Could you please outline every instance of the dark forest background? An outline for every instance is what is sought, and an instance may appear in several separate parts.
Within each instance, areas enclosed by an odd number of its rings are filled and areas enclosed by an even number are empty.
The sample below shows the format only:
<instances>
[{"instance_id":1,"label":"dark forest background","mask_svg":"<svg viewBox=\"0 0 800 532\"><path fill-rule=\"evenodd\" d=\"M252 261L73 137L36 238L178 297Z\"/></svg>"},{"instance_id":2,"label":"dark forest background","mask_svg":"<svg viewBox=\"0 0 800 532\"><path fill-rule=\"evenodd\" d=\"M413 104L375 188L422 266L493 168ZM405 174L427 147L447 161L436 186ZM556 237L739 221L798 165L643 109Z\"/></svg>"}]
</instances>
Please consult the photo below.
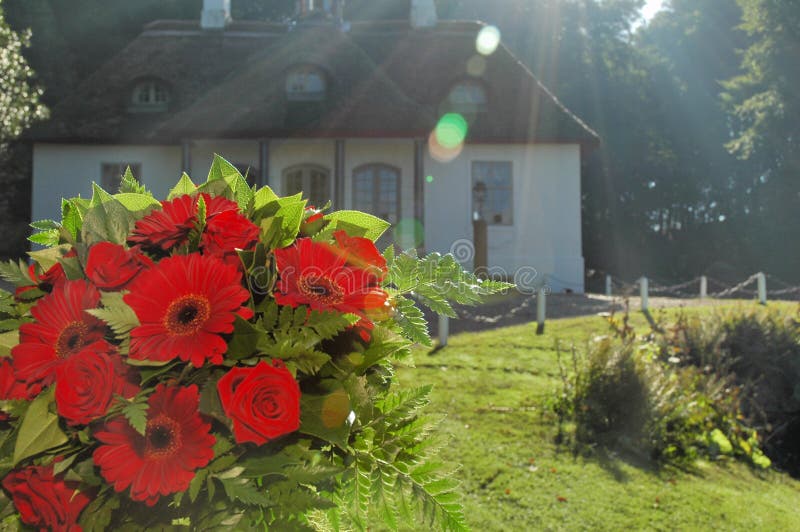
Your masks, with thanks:
<instances>
[{"instance_id":1,"label":"dark forest background","mask_svg":"<svg viewBox=\"0 0 800 532\"><path fill-rule=\"evenodd\" d=\"M645 25L640 22L641 0L437 0L440 18L479 19L500 27L503 41L563 103L601 135L601 146L585 153L583 173L583 248L590 280L606 272L628 279L644 274L669 281L683 281L704 273L724 281L737 281L759 269L794 283L800 281L800 57L800 2L793 0L666 0L664 9ZM198 19L203 0L4 0L1 5L8 25L15 31L32 30L31 46L22 51L43 90L42 101L52 107L80 81L134 38L146 22L161 18ZM0 256L24 253L29 199L30 148L23 143L5 143L0 164L4 194L0 206ZM281 20L293 14L293 0L232 0L234 19ZM407 18L408 0L349 0L346 15L349 19Z\"/></svg>"}]
</instances>

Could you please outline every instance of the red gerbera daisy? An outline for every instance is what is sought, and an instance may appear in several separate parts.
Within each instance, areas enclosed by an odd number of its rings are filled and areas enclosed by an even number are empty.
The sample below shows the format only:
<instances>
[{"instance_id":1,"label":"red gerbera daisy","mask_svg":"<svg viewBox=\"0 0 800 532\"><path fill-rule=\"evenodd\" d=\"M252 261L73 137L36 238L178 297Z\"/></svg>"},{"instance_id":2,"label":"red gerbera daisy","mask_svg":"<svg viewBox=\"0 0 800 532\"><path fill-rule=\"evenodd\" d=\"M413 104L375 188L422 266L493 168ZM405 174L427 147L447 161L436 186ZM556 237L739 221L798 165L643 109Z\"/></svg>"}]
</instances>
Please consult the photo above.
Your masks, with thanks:
<instances>
[{"instance_id":1,"label":"red gerbera daisy","mask_svg":"<svg viewBox=\"0 0 800 532\"><path fill-rule=\"evenodd\" d=\"M195 226L197 222L196 199L188 195L182 195L170 201L161 201L161 210L155 210L136 222L133 233L128 239L129 244L137 244L149 251L167 251L176 246L186 243L190 232Z\"/></svg>"},{"instance_id":2,"label":"red gerbera daisy","mask_svg":"<svg viewBox=\"0 0 800 532\"><path fill-rule=\"evenodd\" d=\"M195 254L179 255L163 259L155 266L140 273L131 286L131 292L124 296L124 300L136 313L141 325L131 330L130 358L142 360L166 361L178 357L200 368L207 358L213 364L220 364L228 345L220 335L232 332L234 319L237 314L246 319L252 318L252 310L241 305L249 299L249 293L242 285L241 271L217 258Z\"/></svg>"},{"instance_id":3,"label":"red gerbera daisy","mask_svg":"<svg viewBox=\"0 0 800 532\"><path fill-rule=\"evenodd\" d=\"M213 457L215 438L210 432L211 425L203 421L198 411L199 395L197 386L181 387L168 387L160 383L148 401L147 423L144 437L138 433L123 416L109 420L94 436L102 444L94 451L93 460L100 469L102 475L118 492L130 487L131 500L143 501L150 506L154 505L160 496L186 490L194 477L196 469L206 466Z\"/></svg>"},{"instance_id":4,"label":"red gerbera daisy","mask_svg":"<svg viewBox=\"0 0 800 532\"><path fill-rule=\"evenodd\" d=\"M36 322L20 325L20 343L11 350L18 378L30 385L37 382L45 387L54 381L56 369L65 359L81 351L83 347L102 339L106 330L105 323L84 311L98 307L100 295L97 289L85 280L66 281L55 287L52 293L44 297L30 311Z\"/></svg>"},{"instance_id":5,"label":"red gerbera daisy","mask_svg":"<svg viewBox=\"0 0 800 532\"><path fill-rule=\"evenodd\" d=\"M291 247L275 250L276 262L280 277L274 297L278 304L291 306L306 305L315 310L336 310L340 312L356 314L362 318L357 325L370 330L373 325L367 314L384 309L388 297L385 291L375 286L375 273L348 265L352 255L347 249L334 247L327 243L315 242L307 238L300 238Z\"/></svg>"}]
</instances>

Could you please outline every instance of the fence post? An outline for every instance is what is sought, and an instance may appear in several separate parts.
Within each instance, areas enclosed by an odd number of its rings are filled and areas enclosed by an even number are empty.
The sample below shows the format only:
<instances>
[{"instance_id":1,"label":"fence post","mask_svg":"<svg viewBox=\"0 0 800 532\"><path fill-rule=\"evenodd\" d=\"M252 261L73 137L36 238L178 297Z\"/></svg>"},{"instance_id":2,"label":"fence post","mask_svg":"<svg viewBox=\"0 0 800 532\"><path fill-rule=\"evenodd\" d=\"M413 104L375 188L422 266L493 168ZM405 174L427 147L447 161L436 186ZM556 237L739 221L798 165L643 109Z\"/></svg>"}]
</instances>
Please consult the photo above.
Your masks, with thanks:
<instances>
[{"instance_id":1,"label":"fence post","mask_svg":"<svg viewBox=\"0 0 800 532\"><path fill-rule=\"evenodd\" d=\"M612 294L612 278L610 275L606 275L605 278L605 295L607 296L611 296Z\"/></svg>"},{"instance_id":2,"label":"fence post","mask_svg":"<svg viewBox=\"0 0 800 532\"><path fill-rule=\"evenodd\" d=\"M546 317L546 289L544 285L538 288L537 295L537 334L542 334L544 330L545 323Z\"/></svg>"},{"instance_id":3,"label":"fence post","mask_svg":"<svg viewBox=\"0 0 800 532\"><path fill-rule=\"evenodd\" d=\"M648 290L648 280L646 276L642 276L640 280L640 287L641 309L642 311L646 311L649 309Z\"/></svg>"},{"instance_id":4,"label":"fence post","mask_svg":"<svg viewBox=\"0 0 800 532\"><path fill-rule=\"evenodd\" d=\"M766 305L767 301L766 278L765 274L763 272L759 272L757 275L758 299L760 304Z\"/></svg>"},{"instance_id":5,"label":"fence post","mask_svg":"<svg viewBox=\"0 0 800 532\"><path fill-rule=\"evenodd\" d=\"M707 277L703 275L703 276L700 277L700 298L704 300L707 296Z\"/></svg>"},{"instance_id":6,"label":"fence post","mask_svg":"<svg viewBox=\"0 0 800 532\"><path fill-rule=\"evenodd\" d=\"M439 346L443 347L447 346L449 334L449 317L444 315L439 314L438 327Z\"/></svg>"}]
</instances>

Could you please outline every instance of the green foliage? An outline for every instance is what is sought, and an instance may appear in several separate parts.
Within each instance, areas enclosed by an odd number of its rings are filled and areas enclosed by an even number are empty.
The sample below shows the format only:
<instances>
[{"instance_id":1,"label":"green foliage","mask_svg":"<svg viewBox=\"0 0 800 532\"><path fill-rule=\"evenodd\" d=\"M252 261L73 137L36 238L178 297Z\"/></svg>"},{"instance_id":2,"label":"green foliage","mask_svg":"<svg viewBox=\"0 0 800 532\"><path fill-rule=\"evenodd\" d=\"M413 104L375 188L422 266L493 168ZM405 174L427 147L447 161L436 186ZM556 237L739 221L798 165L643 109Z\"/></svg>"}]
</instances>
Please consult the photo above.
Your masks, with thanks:
<instances>
[{"instance_id":1,"label":"green foliage","mask_svg":"<svg viewBox=\"0 0 800 532\"><path fill-rule=\"evenodd\" d=\"M700 456L715 458L730 455L761 467L769 461L762 460L756 433L743 422L741 395L743 390L734 382L733 374L718 365L715 372L710 365L681 365L681 348L673 340L680 337L684 342L691 337L681 325L667 327L669 334L653 330L651 337L640 337L616 326L612 316L613 336L602 337L591 343L584 359L573 357L573 376L566 376L562 370L563 393L554 405L556 412L575 421L577 441L584 444L598 443L612 447L622 447L631 452L647 453L648 457L664 462L678 462L691 463ZM687 341L696 347L698 338Z\"/></svg>"},{"instance_id":2,"label":"green foliage","mask_svg":"<svg viewBox=\"0 0 800 532\"><path fill-rule=\"evenodd\" d=\"M386 288L393 297L395 319L402 329L405 336L415 342L430 345L427 324L421 310L415 306L413 301L403 295L412 295L423 305L440 314L452 317L457 317L451 303L472 305L477 304L485 296L505 291L514 288L513 284L490 280L483 280L464 270L451 254L432 253L419 260L414 249L402 254L395 256L390 251L390 267L385 283Z\"/></svg>"},{"instance_id":3,"label":"green foliage","mask_svg":"<svg viewBox=\"0 0 800 532\"><path fill-rule=\"evenodd\" d=\"M4 73L0 78L0 92L3 96L0 100L0 144L19 136L30 124L47 116L47 110L40 102L43 90L33 83L34 73L23 55L23 51L30 46L31 31L19 33L12 30L6 22L0 6L0 69Z\"/></svg>"},{"instance_id":4,"label":"green foliage","mask_svg":"<svg viewBox=\"0 0 800 532\"><path fill-rule=\"evenodd\" d=\"M13 463L17 464L25 459L61 446L69 440L59 426L59 417L54 412L54 389L52 388L47 392L43 392L31 402L19 427L19 432L16 439L13 456Z\"/></svg>"},{"instance_id":5,"label":"green foliage","mask_svg":"<svg viewBox=\"0 0 800 532\"><path fill-rule=\"evenodd\" d=\"M447 530L466 530L466 521L455 491L458 485L450 476L453 472L431 458L440 443L431 435L436 422L421 415L420 409L429 403L430 386L387 394L376 402L373 417L357 418L359 429L352 444L353 462L342 477L343 485L337 496L340 504L326 517L329 523L347 522L357 529L366 530L371 520L379 520L396 530L401 516L407 517L415 514L409 503L415 502L422 522Z\"/></svg>"}]
</instances>

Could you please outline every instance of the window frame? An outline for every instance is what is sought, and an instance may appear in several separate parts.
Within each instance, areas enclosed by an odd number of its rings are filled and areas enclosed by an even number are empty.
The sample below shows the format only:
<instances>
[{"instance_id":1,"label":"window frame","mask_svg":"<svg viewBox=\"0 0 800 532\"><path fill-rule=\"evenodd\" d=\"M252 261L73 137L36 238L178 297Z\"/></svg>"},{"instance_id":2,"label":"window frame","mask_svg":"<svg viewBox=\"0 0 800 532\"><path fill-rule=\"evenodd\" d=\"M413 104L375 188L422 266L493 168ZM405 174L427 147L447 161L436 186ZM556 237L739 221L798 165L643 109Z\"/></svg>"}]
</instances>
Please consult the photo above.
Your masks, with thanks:
<instances>
[{"instance_id":1,"label":"window frame","mask_svg":"<svg viewBox=\"0 0 800 532\"><path fill-rule=\"evenodd\" d=\"M376 216L381 217L381 213L373 212L369 209L359 206L357 199L357 193L358 183L356 175L369 169L374 169L372 177L372 202L373 206L380 203L380 170L384 169L395 173L396 177L395 203L396 207L395 213L396 221L387 220L394 226L400 221L402 213L402 171L400 167L386 163L376 162L372 162L359 165L353 168L351 173L352 189L352 204L354 209L358 210L362 210Z\"/></svg>"},{"instance_id":2,"label":"window frame","mask_svg":"<svg viewBox=\"0 0 800 532\"><path fill-rule=\"evenodd\" d=\"M296 65L287 70L285 76L284 91L287 101L294 102L311 102L324 101L327 97L329 81L328 77L323 69L315 65L309 64ZM322 85L322 91L299 90L295 90L290 86L292 82L292 76L301 75L306 76L313 75L317 75ZM308 83L304 79L303 84Z\"/></svg>"},{"instance_id":3,"label":"window frame","mask_svg":"<svg viewBox=\"0 0 800 532\"><path fill-rule=\"evenodd\" d=\"M172 89L167 83L159 79L148 78L136 80L130 92L128 112L164 112L168 110L172 99ZM142 101L139 96L146 90L148 97L148 101ZM158 98L159 93L165 96Z\"/></svg>"},{"instance_id":4,"label":"window frame","mask_svg":"<svg viewBox=\"0 0 800 532\"><path fill-rule=\"evenodd\" d=\"M141 176L142 170L142 162L129 162L125 161L119 162L114 162L104 161L100 163L100 172L99 185L105 190L113 194L117 193L121 184L122 177L127 167L130 166L131 171L136 179L142 182ZM109 182L112 179L117 179L114 183ZM111 177L115 175L117 177Z\"/></svg>"},{"instance_id":5,"label":"window frame","mask_svg":"<svg viewBox=\"0 0 800 532\"><path fill-rule=\"evenodd\" d=\"M327 202L331 200L333 195L332 178L332 173L330 169L322 165L314 163L299 163L284 168L281 173L281 190L284 195L295 194L298 192L289 193L287 185L287 181L289 174L297 171L301 171L301 180L302 182L301 191L308 200L308 204L321 209ZM326 199L318 205L314 198L310 197L311 185L310 181L311 177L310 171L315 171L323 173L327 182L326 191Z\"/></svg>"},{"instance_id":6,"label":"window frame","mask_svg":"<svg viewBox=\"0 0 800 532\"><path fill-rule=\"evenodd\" d=\"M513 161L509 160L474 159L470 161L470 186L471 207L472 213L478 212L474 190L477 182L475 172L477 164L503 165L507 165L509 173L509 187L491 187L485 180L483 184L487 184L486 197L480 216L489 226L508 227L513 227L515 218L514 193L514 166ZM509 204L509 221L495 221L496 216L489 217L484 215L487 211L487 207L491 202L490 197L491 191L496 189L508 190Z\"/></svg>"}]
</instances>

